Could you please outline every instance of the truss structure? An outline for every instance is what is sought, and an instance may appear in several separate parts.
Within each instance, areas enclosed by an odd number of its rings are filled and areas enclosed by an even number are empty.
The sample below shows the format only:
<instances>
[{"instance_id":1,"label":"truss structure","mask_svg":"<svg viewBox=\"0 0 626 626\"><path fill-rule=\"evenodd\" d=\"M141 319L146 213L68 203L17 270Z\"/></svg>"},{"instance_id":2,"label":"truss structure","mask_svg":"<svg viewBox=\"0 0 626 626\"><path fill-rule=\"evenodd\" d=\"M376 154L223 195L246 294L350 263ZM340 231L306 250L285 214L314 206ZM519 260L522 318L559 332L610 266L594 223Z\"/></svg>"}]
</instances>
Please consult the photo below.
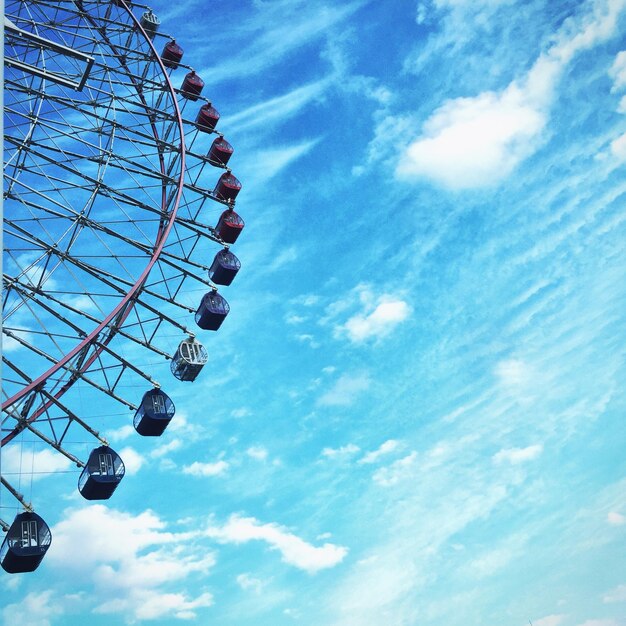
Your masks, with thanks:
<instances>
[{"instance_id":1,"label":"truss structure","mask_svg":"<svg viewBox=\"0 0 626 626\"><path fill-rule=\"evenodd\" d=\"M157 32L159 22L147 7L124 0L91 1L85 0L7 0L5 34L4 193L2 447L26 429L80 466L85 464L71 449L69 434L78 429L106 445L106 441L77 409L73 389L79 384L134 410L141 397L127 379L160 387L145 364L147 354L171 360L174 342L195 336L190 324L203 292L217 287L207 277L209 259L225 244L213 226L219 213L235 203L221 199L213 190L220 171L209 165L205 143L217 134L195 124L196 114L206 98L181 92L180 86L189 66L173 70L162 62L159 51L171 38ZM3 485L27 507L27 503L3 476Z\"/></svg>"}]
</instances>

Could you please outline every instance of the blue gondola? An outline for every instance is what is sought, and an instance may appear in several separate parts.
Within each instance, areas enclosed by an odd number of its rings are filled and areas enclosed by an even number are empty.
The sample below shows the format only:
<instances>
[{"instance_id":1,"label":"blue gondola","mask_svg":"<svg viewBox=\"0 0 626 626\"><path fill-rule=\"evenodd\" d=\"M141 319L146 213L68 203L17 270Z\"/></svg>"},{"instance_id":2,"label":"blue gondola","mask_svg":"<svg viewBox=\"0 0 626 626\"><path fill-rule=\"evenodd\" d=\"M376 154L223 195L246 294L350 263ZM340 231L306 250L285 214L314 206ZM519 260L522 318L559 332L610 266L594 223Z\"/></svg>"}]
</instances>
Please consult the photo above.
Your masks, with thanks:
<instances>
[{"instance_id":1,"label":"blue gondola","mask_svg":"<svg viewBox=\"0 0 626 626\"><path fill-rule=\"evenodd\" d=\"M139 434L145 436L160 436L165 430L175 413L175 407L173 402L163 391L155 388L145 393L134 417L134 427Z\"/></svg>"},{"instance_id":2,"label":"blue gondola","mask_svg":"<svg viewBox=\"0 0 626 626\"><path fill-rule=\"evenodd\" d=\"M205 330L218 330L229 312L230 308L227 301L214 289L204 295L195 315L195 320L198 326Z\"/></svg>"},{"instance_id":3,"label":"blue gondola","mask_svg":"<svg viewBox=\"0 0 626 626\"><path fill-rule=\"evenodd\" d=\"M125 467L123 461L115 451L107 446L100 446L92 451L86 464L79 478L78 485L79 492L86 500L104 500L110 498L125 474Z\"/></svg>"},{"instance_id":4,"label":"blue gondola","mask_svg":"<svg viewBox=\"0 0 626 626\"><path fill-rule=\"evenodd\" d=\"M209 276L212 281L217 284L226 286L230 285L241 267L239 259L228 249L223 249L217 253L209 269Z\"/></svg>"},{"instance_id":5,"label":"blue gondola","mask_svg":"<svg viewBox=\"0 0 626 626\"><path fill-rule=\"evenodd\" d=\"M140 25L152 40L158 31L161 22L159 18L149 9L143 13L140 19Z\"/></svg>"},{"instance_id":6,"label":"blue gondola","mask_svg":"<svg viewBox=\"0 0 626 626\"><path fill-rule=\"evenodd\" d=\"M208 353L202 344L192 337L181 342L172 360L170 365L172 373L176 378L182 381L194 381L204 366L208 361Z\"/></svg>"},{"instance_id":7,"label":"blue gondola","mask_svg":"<svg viewBox=\"0 0 626 626\"><path fill-rule=\"evenodd\" d=\"M7 573L21 573L34 571L40 564L51 543L51 530L40 516L31 512L24 512L17 515L10 527L0 549L0 564Z\"/></svg>"}]
</instances>

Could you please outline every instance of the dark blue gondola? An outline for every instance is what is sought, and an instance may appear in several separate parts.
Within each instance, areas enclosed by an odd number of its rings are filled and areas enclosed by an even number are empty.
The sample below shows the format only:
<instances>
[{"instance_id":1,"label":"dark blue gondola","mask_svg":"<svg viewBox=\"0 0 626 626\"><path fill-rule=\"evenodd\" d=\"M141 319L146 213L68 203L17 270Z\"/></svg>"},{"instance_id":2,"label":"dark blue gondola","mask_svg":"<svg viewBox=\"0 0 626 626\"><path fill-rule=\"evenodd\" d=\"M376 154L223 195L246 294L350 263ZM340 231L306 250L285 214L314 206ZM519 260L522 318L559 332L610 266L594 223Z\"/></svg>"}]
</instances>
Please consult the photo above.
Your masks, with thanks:
<instances>
[{"instance_id":1,"label":"dark blue gondola","mask_svg":"<svg viewBox=\"0 0 626 626\"><path fill-rule=\"evenodd\" d=\"M230 308L227 302L216 290L212 290L204 295L195 316L195 320L198 326L205 330L218 330L229 312Z\"/></svg>"},{"instance_id":2,"label":"dark blue gondola","mask_svg":"<svg viewBox=\"0 0 626 626\"><path fill-rule=\"evenodd\" d=\"M239 259L228 249L223 249L217 253L209 269L209 277L214 283L227 286L231 284L241 266Z\"/></svg>"},{"instance_id":3,"label":"dark blue gondola","mask_svg":"<svg viewBox=\"0 0 626 626\"><path fill-rule=\"evenodd\" d=\"M43 519L37 514L30 512L25 512L17 515L10 527L0 549L0 564L7 573L21 573L34 571L40 564L51 543L51 531Z\"/></svg>"},{"instance_id":4,"label":"dark blue gondola","mask_svg":"<svg viewBox=\"0 0 626 626\"><path fill-rule=\"evenodd\" d=\"M79 492L86 500L104 500L110 498L125 474L125 467L123 461L115 451L107 446L100 446L92 451L86 464L79 478L78 485Z\"/></svg>"},{"instance_id":5,"label":"dark blue gondola","mask_svg":"<svg viewBox=\"0 0 626 626\"><path fill-rule=\"evenodd\" d=\"M194 381L204 366L208 361L208 353L202 344L192 337L181 342L171 362L171 371L176 378L182 381Z\"/></svg>"},{"instance_id":6,"label":"dark blue gondola","mask_svg":"<svg viewBox=\"0 0 626 626\"><path fill-rule=\"evenodd\" d=\"M165 430L175 413L175 407L173 402L163 391L155 388L145 393L134 417L134 427L139 434L145 436L160 436Z\"/></svg>"}]
</instances>

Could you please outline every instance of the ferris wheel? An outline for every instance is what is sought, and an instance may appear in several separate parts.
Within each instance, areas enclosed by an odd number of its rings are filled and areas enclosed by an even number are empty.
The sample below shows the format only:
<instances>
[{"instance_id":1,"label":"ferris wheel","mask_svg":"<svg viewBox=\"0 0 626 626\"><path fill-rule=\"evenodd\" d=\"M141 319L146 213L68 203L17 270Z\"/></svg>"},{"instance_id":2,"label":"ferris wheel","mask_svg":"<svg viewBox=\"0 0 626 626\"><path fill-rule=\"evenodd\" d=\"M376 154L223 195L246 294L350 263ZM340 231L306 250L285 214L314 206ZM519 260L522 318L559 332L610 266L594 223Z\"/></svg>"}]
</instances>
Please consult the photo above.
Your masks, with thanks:
<instances>
[{"instance_id":1,"label":"ferris wheel","mask_svg":"<svg viewBox=\"0 0 626 626\"><path fill-rule=\"evenodd\" d=\"M222 324L230 308L218 288L230 284L241 266L231 249L245 224L233 207L242 185L227 166L234 147L215 129L220 114L202 94L204 82L183 60L183 49L174 39L160 33L160 21L148 7L125 0L66 0L52 3L45 0L7 0L5 7L5 75L4 154L2 447L10 446L26 432L82 468L77 489L88 501L110 498L124 475L124 463L86 416L77 388L121 404L134 412L134 428L140 436L160 436L175 414L174 403L167 394L168 387L195 380L209 358L201 339ZM32 571L39 565L52 540L48 526L4 473L1 488L22 509L11 523L0 520L6 535L0 549L0 564L8 572ZM146 354L171 362L167 380L157 381L144 363ZM77 431L93 440L95 448L83 459L71 446Z\"/></svg>"}]
</instances>

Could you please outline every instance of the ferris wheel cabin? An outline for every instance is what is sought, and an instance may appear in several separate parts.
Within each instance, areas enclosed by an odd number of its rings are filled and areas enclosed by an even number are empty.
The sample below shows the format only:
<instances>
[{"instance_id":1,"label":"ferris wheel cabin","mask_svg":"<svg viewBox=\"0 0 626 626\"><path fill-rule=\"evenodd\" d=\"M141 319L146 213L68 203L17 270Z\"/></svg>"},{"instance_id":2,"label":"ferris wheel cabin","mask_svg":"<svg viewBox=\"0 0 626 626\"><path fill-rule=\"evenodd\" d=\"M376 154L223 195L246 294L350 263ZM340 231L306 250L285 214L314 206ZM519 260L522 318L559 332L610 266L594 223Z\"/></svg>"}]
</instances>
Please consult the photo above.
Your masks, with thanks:
<instances>
[{"instance_id":1,"label":"ferris wheel cabin","mask_svg":"<svg viewBox=\"0 0 626 626\"><path fill-rule=\"evenodd\" d=\"M189 338L181 342L171 362L170 366L172 374L178 379L182 381L194 381L204 366L208 361L208 355L206 350L202 344L193 338Z\"/></svg>"},{"instance_id":2,"label":"ferris wheel cabin","mask_svg":"<svg viewBox=\"0 0 626 626\"><path fill-rule=\"evenodd\" d=\"M145 393L134 417L134 427L139 434L145 436L160 436L165 430L175 413L175 407L173 402L163 391L155 388Z\"/></svg>"},{"instance_id":3,"label":"ferris wheel cabin","mask_svg":"<svg viewBox=\"0 0 626 626\"><path fill-rule=\"evenodd\" d=\"M220 117L219 112L209 103L203 105L199 110L196 119L196 124L199 130L203 132L211 132L215 127Z\"/></svg>"},{"instance_id":4,"label":"ferris wheel cabin","mask_svg":"<svg viewBox=\"0 0 626 626\"><path fill-rule=\"evenodd\" d=\"M181 62L184 52L182 47L177 44L175 40L172 40L166 43L161 54L161 60L165 66L171 69L176 69Z\"/></svg>"},{"instance_id":5,"label":"ferris wheel cabin","mask_svg":"<svg viewBox=\"0 0 626 626\"><path fill-rule=\"evenodd\" d=\"M198 326L203 329L217 331L230 311L229 305L225 298L214 289L204 295L195 316L195 320Z\"/></svg>"},{"instance_id":6,"label":"ferris wheel cabin","mask_svg":"<svg viewBox=\"0 0 626 626\"><path fill-rule=\"evenodd\" d=\"M92 450L87 463L79 478L78 485L79 492L86 500L104 500L110 498L125 474L125 467L123 461L115 451L107 446L101 446Z\"/></svg>"},{"instance_id":7,"label":"ferris wheel cabin","mask_svg":"<svg viewBox=\"0 0 626 626\"><path fill-rule=\"evenodd\" d=\"M161 23L158 17L148 8L143 14L140 19L140 24L148 36L153 39L157 32Z\"/></svg>"},{"instance_id":8,"label":"ferris wheel cabin","mask_svg":"<svg viewBox=\"0 0 626 626\"><path fill-rule=\"evenodd\" d=\"M204 87L204 82L192 69L185 77L181 86L181 95L186 98L192 101L197 101Z\"/></svg>"},{"instance_id":9,"label":"ferris wheel cabin","mask_svg":"<svg viewBox=\"0 0 626 626\"><path fill-rule=\"evenodd\" d=\"M224 172L219 179L214 190L215 196L219 199L228 202L233 202L240 191L242 187L241 183L231 172Z\"/></svg>"},{"instance_id":10,"label":"ferris wheel cabin","mask_svg":"<svg viewBox=\"0 0 626 626\"><path fill-rule=\"evenodd\" d=\"M51 532L44 520L38 515L32 512L23 512L16 516L8 531L0 548L0 564L7 573L22 573L34 571L40 564L51 543Z\"/></svg>"},{"instance_id":11,"label":"ferris wheel cabin","mask_svg":"<svg viewBox=\"0 0 626 626\"><path fill-rule=\"evenodd\" d=\"M222 213L215 229L224 243L234 244L243 229L245 224L242 218L232 209L228 209Z\"/></svg>"},{"instance_id":12,"label":"ferris wheel cabin","mask_svg":"<svg viewBox=\"0 0 626 626\"><path fill-rule=\"evenodd\" d=\"M209 277L214 283L226 286L230 285L241 267L239 259L228 249L223 249L216 254L212 263L209 269Z\"/></svg>"},{"instance_id":13,"label":"ferris wheel cabin","mask_svg":"<svg viewBox=\"0 0 626 626\"><path fill-rule=\"evenodd\" d=\"M208 162L212 165L219 167L226 166L234 151L233 147L227 140L222 137L217 137L213 142L207 156L208 156Z\"/></svg>"}]
</instances>

